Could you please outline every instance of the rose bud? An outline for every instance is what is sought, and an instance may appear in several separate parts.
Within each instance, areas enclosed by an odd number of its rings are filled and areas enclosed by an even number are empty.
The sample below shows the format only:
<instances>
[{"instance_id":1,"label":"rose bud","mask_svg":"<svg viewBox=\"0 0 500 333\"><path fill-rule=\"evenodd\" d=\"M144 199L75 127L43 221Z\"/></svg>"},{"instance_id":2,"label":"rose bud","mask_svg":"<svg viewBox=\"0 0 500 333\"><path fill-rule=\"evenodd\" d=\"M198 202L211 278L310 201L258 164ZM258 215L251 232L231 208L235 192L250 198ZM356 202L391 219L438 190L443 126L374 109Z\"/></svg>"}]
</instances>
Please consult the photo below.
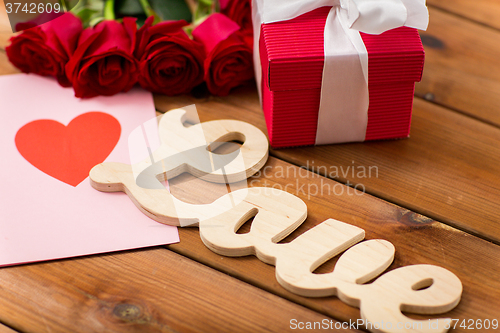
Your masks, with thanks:
<instances>
[{"instance_id":1,"label":"rose bud","mask_svg":"<svg viewBox=\"0 0 500 333\"><path fill-rule=\"evenodd\" d=\"M122 23L110 20L104 21L92 28L88 28L83 31L74 54L66 66L66 73L73 85L76 97L86 98L101 95L109 96L121 92L125 92L131 89L137 82L139 74L138 64L133 55L136 38L136 24L134 18L125 17Z\"/></svg>"},{"instance_id":2,"label":"rose bud","mask_svg":"<svg viewBox=\"0 0 500 333\"><path fill-rule=\"evenodd\" d=\"M240 31L243 38L246 43L253 49L253 37L252 14L251 0L219 0L221 13L225 15L235 22L240 26Z\"/></svg>"},{"instance_id":3,"label":"rose bud","mask_svg":"<svg viewBox=\"0 0 500 333\"><path fill-rule=\"evenodd\" d=\"M140 73L139 82L142 87L153 92L161 93L167 95L175 95L189 93L192 89L203 81L203 76L204 72L203 68L204 52L203 45L190 39L186 33L182 30L183 26L187 25L187 21L167 21L152 25L154 17L149 17L143 26L138 30L135 55L139 61Z\"/></svg>"},{"instance_id":4,"label":"rose bud","mask_svg":"<svg viewBox=\"0 0 500 333\"><path fill-rule=\"evenodd\" d=\"M193 31L194 40L201 42L204 46L207 54L204 64L205 73L204 78L210 92L215 95L223 96L228 94L231 89L244 83L252 79L254 75L252 57L252 49L244 40L239 27L236 23L223 14L216 13L211 15Z\"/></svg>"},{"instance_id":5,"label":"rose bud","mask_svg":"<svg viewBox=\"0 0 500 333\"><path fill-rule=\"evenodd\" d=\"M33 73L44 76L54 76L62 86L71 86L70 82L66 76L65 71L65 66L69 60L75 49L80 35L83 29L81 21L77 17L70 13L66 13L58 18L27 30L18 35L11 38L11 43L6 49L7 55L12 64L25 73Z\"/></svg>"},{"instance_id":6,"label":"rose bud","mask_svg":"<svg viewBox=\"0 0 500 333\"><path fill-rule=\"evenodd\" d=\"M225 15L239 25L242 31L247 31L248 29L251 33L253 29L252 26L252 15L251 0L219 0L221 13Z\"/></svg>"}]
</instances>

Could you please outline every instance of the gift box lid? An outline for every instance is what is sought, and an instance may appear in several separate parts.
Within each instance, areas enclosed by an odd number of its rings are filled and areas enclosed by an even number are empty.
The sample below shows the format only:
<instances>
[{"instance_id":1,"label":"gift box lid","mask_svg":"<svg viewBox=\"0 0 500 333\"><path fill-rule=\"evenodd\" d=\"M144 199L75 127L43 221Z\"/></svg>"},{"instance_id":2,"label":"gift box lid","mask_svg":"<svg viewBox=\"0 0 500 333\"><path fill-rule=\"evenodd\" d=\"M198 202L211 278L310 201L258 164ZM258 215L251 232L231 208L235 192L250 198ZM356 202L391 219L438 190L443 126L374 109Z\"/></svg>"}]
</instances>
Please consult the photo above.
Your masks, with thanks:
<instances>
[{"instance_id":1,"label":"gift box lid","mask_svg":"<svg viewBox=\"0 0 500 333\"><path fill-rule=\"evenodd\" d=\"M324 57L324 29L327 17L331 7L325 6L312 11L291 20L266 24L261 25L260 54L263 71L263 80L271 91L314 89L321 88ZM422 74L424 62L424 51L417 29L401 27L384 32L379 35L360 33L369 55L369 80L373 83L377 82L420 81Z\"/></svg>"}]
</instances>

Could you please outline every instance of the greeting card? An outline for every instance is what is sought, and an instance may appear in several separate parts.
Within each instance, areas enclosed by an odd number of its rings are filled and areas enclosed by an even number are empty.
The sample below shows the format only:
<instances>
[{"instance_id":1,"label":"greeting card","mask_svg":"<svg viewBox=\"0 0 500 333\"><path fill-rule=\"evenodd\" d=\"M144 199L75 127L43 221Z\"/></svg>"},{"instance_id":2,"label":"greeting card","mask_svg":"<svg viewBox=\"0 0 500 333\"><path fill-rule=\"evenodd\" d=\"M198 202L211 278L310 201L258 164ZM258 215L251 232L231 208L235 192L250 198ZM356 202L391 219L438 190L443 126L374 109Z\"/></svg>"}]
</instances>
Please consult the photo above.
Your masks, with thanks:
<instances>
[{"instance_id":1,"label":"greeting card","mask_svg":"<svg viewBox=\"0 0 500 333\"><path fill-rule=\"evenodd\" d=\"M1 155L0 174L0 265L8 265L146 247L179 242L177 228L158 223L145 216L128 200L124 200L125 193L106 194L96 191L91 187L88 178L89 171L94 165L107 161L130 163L128 137L133 130L155 117L155 109L151 93L139 89L109 97L100 97L82 100L75 98L73 90L60 87L54 79L30 75L21 74L0 77L0 111L2 118L0 125L0 151Z\"/></svg>"}]
</instances>

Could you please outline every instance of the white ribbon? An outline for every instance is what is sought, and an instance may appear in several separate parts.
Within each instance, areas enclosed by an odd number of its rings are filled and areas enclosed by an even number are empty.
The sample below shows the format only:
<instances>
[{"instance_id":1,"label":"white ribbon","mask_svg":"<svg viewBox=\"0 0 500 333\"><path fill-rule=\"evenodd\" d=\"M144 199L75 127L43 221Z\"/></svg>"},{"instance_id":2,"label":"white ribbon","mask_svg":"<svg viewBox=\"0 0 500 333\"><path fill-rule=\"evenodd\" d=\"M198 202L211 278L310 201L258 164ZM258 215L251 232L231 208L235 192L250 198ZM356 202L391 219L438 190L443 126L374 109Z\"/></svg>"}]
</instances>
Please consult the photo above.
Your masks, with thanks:
<instances>
[{"instance_id":1,"label":"white ribbon","mask_svg":"<svg viewBox=\"0 0 500 333\"><path fill-rule=\"evenodd\" d=\"M406 26L426 30L429 18L425 0L253 0L254 48L254 61L259 92L261 88L261 69L259 53L260 24L288 20L323 6L332 6L325 25L324 50L325 54L316 140L316 144L360 141L364 141L368 118L367 114L369 101L368 92L368 54L359 32L378 34L397 27Z\"/></svg>"}]
</instances>

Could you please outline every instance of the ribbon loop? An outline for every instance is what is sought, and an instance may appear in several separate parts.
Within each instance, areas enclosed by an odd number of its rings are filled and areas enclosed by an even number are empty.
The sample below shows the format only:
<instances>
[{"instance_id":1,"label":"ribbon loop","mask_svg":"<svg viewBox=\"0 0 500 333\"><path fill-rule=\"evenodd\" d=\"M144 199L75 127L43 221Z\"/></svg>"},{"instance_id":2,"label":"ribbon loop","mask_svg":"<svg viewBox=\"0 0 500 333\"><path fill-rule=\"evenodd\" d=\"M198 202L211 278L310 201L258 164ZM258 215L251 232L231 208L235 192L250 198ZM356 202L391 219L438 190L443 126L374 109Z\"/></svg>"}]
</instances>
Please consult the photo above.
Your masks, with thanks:
<instances>
[{"instance_id":1,"label":"ribbon loop","mask_svg":"<svg viewBox=\"0 0 500 333\"><path fill-rule=\"evenodd\" d=\"M402 0L379 0L375 1L371 0L341 0L341 6L344 12L346 12L347 20L350 28L370 34L378 34L391 29L404 26L407 19L407 10Z\"/></svg>"},{"instance_id":2,"label":"ribbon loop","mask_svg":"<svg viewBox=\"0 0 500 333\"><path fill-rule=\"evenodd\" d=\"M257 6L261 15L261 23L268 23L289 20L323 6L340 6L340 0L254 0L257 4Z\"/></svg>"},{"instance_id":3,"label":"ribbon loop","mask_svg":"<svg viewBox=\"0 0 500 333\"><path fill-rule=\"evenodd\" d=\"M425 4L426 0L254 0L260 12L261 23L268 23L289 20L323 6L341 7L348 22L350 28L366 33L373 34L378 34L391 29L407 25L418 29L425 30L428 24L428 16L427 9Z\"/></svg>"}]
</instances>

